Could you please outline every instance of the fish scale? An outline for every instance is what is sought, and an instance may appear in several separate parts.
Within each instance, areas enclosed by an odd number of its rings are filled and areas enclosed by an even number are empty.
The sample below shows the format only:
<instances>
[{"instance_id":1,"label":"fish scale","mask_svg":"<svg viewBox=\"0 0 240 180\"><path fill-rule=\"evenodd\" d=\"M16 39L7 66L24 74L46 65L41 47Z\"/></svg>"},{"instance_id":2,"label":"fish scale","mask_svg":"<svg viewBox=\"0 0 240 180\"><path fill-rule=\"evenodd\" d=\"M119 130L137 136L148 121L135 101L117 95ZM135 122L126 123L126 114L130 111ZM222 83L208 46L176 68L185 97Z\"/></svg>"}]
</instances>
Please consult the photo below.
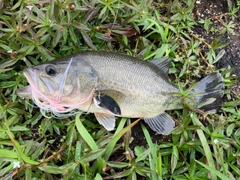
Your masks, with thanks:
<instances>
[{"instance_id":1,"label":"fish scale","mask_svg":"<svg viewBox=\"0 0 240 180\"><path fill-rule=\"evenodd\" d=\"M89 57L89 53L82 53L82 57L86 57L87 60L92 67L96 70L99 76L99 83L102 90L110 88L122 92L127 96L128 101L123 101L123 103L119 103L122 110L122 115L128 117L134 112L138 112L135 117L140 117L150 113L150 117L151 116L159 114L159 112L165 110L163 105L169 97L166 96L167 92L179 92L177 88L176 88L168 82L167 82L159 76L159 69L154 67L150 64L131 57L127 55L128 61L125 58L124 60L120 54L114 55L110 54L109 56L104 55L104 61L100 60L98 55L94 56L91 52L91 59L87 57ZM111 76L111 81L116 83L112 87L108 80ZM136 61L143 62L139 64ZM116 66L119 68L110 68ZM106 72L106 67L108 67ZM115 99L117 102L119 100ZM164 94L161 92L165 92Z\"/></svg>"}]
</instances>

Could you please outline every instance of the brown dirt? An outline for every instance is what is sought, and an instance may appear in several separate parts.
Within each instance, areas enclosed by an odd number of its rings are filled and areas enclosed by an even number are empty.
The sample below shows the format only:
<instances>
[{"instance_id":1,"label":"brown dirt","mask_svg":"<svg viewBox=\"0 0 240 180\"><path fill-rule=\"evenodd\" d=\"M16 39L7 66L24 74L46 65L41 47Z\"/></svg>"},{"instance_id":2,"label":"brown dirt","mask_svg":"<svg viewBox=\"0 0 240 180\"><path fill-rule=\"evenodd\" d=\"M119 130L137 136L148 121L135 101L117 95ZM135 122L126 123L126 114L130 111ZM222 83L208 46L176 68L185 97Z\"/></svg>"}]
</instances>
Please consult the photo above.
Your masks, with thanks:
<instances>
[{"instance_id":1,"label":"brown dirt","mask_svg":"<svg viewBox=\"0 0 240 180\"><path fill-rule=\"evenodd\" d=\"M224 68L229 66L236 69L233 72L234 75L240 76L240 48L239 50L240 44L240 25L239 27L240 19L240 12L238 11L234 20L231 19L228 11L229 3L236 7L236 0L197 0L195 6L193 13L196 21L198 21L201 19L211 19L212 23L209 27L209 29L214 28L218 30L218 32L212 34L204 30L203 25L195 28L195 33L207 40L209 44L217 37L221 36L220 31L224 28L221 22L225 22L227 25L231 20L236 25L233 29L236 34L232 34L227 32L222 36L221 42L227 42L230 44L223 49L227 52L225 54L219 61L216 65L217 69ZM236 84L235 89L236 91L240 92L240 81Z\"/></svg>"},{"instance_id":2,"label":"brown dirt","mask_svg":"<svg viewBox=\"0 0 240 180\"><path fill-rule=\"evenodd\" d=\"M215 33L210 33L205 31L203 25L197 26L195 27L194 32L196 34L200 37L202 37L207 40L208 43L211 44L213 40L221 35L219 32L221 31L223 27L221 21L228 23L232 20L228 17L230 16L225 13L228 13L228 4L227 0L197 0L195 3L195 7L193 11L193 15L196 21L198 21L201 19L211 19L213 23L209 27L210 30L212 26L219 31ZM230 66L231 67L236 69L233 72L234 75L240 76L240 35L239 37L240 31L240 26L237 25L240 24L240 12L238 12L233 22L236 24L234 30L236 34L234 35L230 33L226 32L223 36L221 40L222 43L228 42L230 44L223 49L227 52L225 54L219 61L216 65L218 69ZM146 146L147 144L141 128L140 123L138 123L132 130L132 135L134 139L132 143L131 142L131 147L140 146ZM171 141L171 135L167 136L157 135L146 125L151 135L153 142L166 141ZM240 81L233 88L240 94ZM236 7L236 3L234 0L229 0L235 5ZM216 51L219 52L220 50Z\"/></svg>"}]
</instances>

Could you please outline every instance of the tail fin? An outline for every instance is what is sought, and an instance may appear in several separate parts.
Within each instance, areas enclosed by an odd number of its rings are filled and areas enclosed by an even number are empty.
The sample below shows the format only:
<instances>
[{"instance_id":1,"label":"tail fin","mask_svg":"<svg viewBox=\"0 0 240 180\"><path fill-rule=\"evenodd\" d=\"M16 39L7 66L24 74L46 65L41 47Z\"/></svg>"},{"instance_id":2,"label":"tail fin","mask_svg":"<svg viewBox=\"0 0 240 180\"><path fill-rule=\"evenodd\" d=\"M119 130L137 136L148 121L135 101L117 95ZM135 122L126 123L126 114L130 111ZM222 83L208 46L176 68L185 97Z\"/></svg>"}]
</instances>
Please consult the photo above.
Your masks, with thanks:
<instances>
[{"instance_id":1,"label":"tail fin","mask_svg":"<svg viewBox=\"0 0 240 180\"><path fill-rule=\"evenodd\" d=\"M221 74L219 73L212 73L201 80L193 89L194 93L198 93L201 95L202 93L202 96L197 97L197 105L202 104L204 104L204 102L210 99L214 98L214 101L199 108L205 111L216 109L220 106L221 99L224 94L224 80Z\"/></svg>"}]
</instances>

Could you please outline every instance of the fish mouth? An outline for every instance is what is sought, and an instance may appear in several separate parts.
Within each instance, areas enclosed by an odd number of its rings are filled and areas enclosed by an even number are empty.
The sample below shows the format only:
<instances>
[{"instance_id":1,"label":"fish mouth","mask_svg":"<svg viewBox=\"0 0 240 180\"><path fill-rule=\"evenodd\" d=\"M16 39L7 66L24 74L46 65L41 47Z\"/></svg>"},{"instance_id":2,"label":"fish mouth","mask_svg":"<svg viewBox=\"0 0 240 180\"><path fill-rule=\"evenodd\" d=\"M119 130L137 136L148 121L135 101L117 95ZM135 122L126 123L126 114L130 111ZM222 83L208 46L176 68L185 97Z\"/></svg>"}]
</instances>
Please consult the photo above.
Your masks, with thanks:
<instances>
[{"instance_id":1,"label":"fish mouth","mask_svg":"<svg viewBox=\"0 0 240 180\"><path fill-rule=\"evenodd\" d=\"M17 89L16 94L21 97L23 98L30 99L32 98L32 90L30 85L28 86L27 86Z\"/></svg>"},{"instance_id":2,"label":"fish mouth","mask_svg":"<svg viewBox=\"0 0 240 180\"><path fill-rule=\"evenodd\" d=\"M17 89L16 94L21 97L23 98L30 99L32 98L32 90L31 85L30 85ZM31 76L30 74L31 74L28 69L24 69L26 70L23 70L23 73L26 78L27 78L28 81L28 83Z\"/></svg>"},{"instance_id":3,"label":"fish mouth","mask_svg":"<svg viewBox=\"0 0 240 180\"><path fill-rule=\"evenodd\" d=\"M16 94L21 97L23 98L30 99L33 97L33 89L39 88L38 79L40 78L45 86L46 86L48 92L52 93L53 91L51 87L51 86L48 85L46 78L42 78L42 77L37 75L36 70L35 70L28 68L23 70L23 73L27 80L29 84L30 85L17 89Z\"/></svg>"}]
</instances>

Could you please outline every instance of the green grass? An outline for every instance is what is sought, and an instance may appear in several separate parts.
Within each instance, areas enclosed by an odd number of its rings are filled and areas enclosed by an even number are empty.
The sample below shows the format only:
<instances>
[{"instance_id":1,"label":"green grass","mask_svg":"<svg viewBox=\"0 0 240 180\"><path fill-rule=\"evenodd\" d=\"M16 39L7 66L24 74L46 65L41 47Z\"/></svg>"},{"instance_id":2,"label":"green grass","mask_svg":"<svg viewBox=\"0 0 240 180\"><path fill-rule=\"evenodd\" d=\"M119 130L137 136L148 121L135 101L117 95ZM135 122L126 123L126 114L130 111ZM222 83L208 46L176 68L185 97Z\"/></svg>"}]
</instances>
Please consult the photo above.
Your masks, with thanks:
<instances>
[{"instance_id":1,"label":"green grass","mask_svg":"<svg viewBox=\"0 0 240 180\"><path fill-rule=\"evenodd\" d=\"M170 179L185 180L225 179L239 180L240 172L240 113L239 109L240 101L239 97L232 88L236 81L236 77L230 75L231 69L227 68L218 70L214 66L225 53L223 49L229 43L222 43L221 38L224 33L235 33L233 21L238 11L231 3L229 7L229 12L224 14L230 22L222 22L221 30L213 28L214 19L203 19L197 22L191 15L195 3L191 0L173 0L166 4L161 1L144 1L96 0L92 1L80 0L68 0L63 3L56 1L42 1L42 5L35 0L25 0L17 1L12 0L8 1L0 1L0 141L0 179L92 179L96 180L107 179L127 179L132 180L142 178L152 180ZM177 126L169 137L169 141L159 140L154 143L144 124L140 121L130 122L127 118L118 119L118 125L115 132L108 132L98 124L95 118L90 115L78 115L65 119L44 118L31 100L22 99L16 96L16 89L27 85L27 81L21 72L24 68L67 55L87 50L101 50L121 52L147 60L169 55L172 59L170 70L172 81L182 87L191 87L202 77L214 71L218 71L223 74L226 87L225 92L226 101L218 114L208 114L204 120L203 115L193 112L196 108L185 108L181 110L171 112ZM140 123L146 142L145 146L131 146L132 138L131 129L136 123ZM210 42L206 39L200 38L193 32L196 25L201 26L203 31L208 34L216 33L217 38ZM182 96L186 95L186 91L182 89Z\"/></svg>"}]
</instances>

